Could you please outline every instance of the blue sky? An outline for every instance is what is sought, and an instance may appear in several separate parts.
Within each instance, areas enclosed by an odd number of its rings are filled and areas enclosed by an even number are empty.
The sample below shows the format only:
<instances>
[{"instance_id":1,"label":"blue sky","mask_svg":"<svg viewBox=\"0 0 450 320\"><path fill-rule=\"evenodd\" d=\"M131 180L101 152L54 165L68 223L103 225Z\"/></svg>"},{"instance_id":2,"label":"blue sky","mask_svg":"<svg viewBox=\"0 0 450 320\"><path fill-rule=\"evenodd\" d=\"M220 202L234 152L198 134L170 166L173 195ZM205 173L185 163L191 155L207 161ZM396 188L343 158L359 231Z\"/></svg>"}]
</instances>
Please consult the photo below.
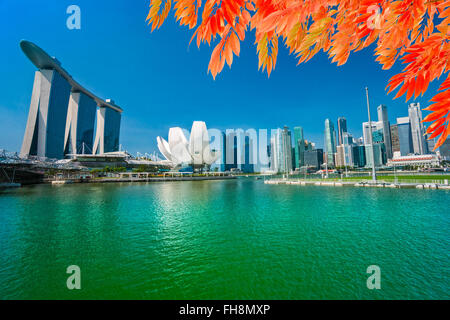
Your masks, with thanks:
<instances>
[{"instance_id":1,"label":"blue sky","mask_svg":"<svg viewBox=\"0 0 450 320\"><path fill-rule=\"evenodd\" d=\"M404 97L392 101L394 94L386 95L385 88L390 77L401 71L402 66L399 62L391 70L383 71L373 56L373 47L352 55L346 65L339 67L331 63L327 56L321 53L307 63L298 66L295 57L288 54L288 50L280 45L277 66L269 78L259 70L253 33L247 34L246 42L241 43L241 56L235 59L230 70L227 65L215 80L206 72L212 48L204 45L198 49L195 44L188 46L193 31L177 25L172 13L160 29L152 33L146 22L149 1L105 0L51 0L0 0L0 59L3 63L0 80L0 147L14 152L20 149L30 100L35 68L19 49L19 40L25 39L35 42L52 56L56 56L63 66L77 81L104 99L111 98L124 109L121 131L121 144L130 152L151 152L156 149L156 135L167 137L169 127L178 126L189 129L194 120L205 120L209 128L268 128L303 126L305 137L321 146L323 142L324 119L329 118L336 124L338 116L346 116L349 131L357 137L362 134L361 123L367 119L364 86L370 86L372 117L376 119L376 105L387 104L391 124L398 117L407 115L407 105ZM73 3L81 8L81 30L70 30L66 27L67 7ZM431 84L426 95L416 100L425 107L438 88L440 81Z\"/></svg>"}]
</instances>

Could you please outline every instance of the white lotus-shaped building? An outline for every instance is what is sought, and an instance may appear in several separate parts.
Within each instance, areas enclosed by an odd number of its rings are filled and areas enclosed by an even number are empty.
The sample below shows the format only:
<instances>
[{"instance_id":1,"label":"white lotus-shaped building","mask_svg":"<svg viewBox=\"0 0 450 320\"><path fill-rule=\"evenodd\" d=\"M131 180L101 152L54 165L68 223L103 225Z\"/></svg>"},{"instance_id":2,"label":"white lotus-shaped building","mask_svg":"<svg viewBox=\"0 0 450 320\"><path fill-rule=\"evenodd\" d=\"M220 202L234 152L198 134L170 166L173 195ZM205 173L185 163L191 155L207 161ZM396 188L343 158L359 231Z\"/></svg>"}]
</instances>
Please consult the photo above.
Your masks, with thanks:
<instances>
[{"instance_id":1,"label":"white lotus-shaped building","mask_svg":"<svg viewBox=\"0 0 450 320\"><path fill-rule=\"evenodd\" d=\"M210 149L210 141L209 136L205 122L201 121L194 121L192 127L189 142L180 127L170 128L169 132L168 141L158 136L157 138L157 142L159 150L166 159L171 163L173 167L187 166L200 167L214 163L219 157L219 153Z\"/></svg>"}]
</instances>

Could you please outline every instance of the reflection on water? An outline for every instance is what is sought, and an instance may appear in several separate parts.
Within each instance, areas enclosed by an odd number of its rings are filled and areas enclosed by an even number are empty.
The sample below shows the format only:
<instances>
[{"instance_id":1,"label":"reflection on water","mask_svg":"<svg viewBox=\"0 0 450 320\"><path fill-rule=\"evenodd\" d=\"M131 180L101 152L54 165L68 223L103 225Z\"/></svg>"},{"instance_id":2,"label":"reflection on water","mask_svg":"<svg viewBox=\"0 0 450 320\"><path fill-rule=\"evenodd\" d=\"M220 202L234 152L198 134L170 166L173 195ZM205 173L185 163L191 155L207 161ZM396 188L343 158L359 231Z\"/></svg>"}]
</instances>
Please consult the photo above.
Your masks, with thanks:
<instances>
[{"instance_id":1,"label":"reflection on water","mask_svg":"<svg viewBox=\"0 0 450 320\"><path fill-rule=\"evenodd\" d=\"M448 298L449 218L445 211L449 204L450 192L430 190L393 190L362 188L338 188L264 185L262 181L240 179L233 181L209 181L127 184L95 184L53 186L43 185L0 192L0 298L59 298L232 299L257 299ZM66 287L66 267L72 264L80 265L82 275L82 291L69 291ZM382 271L382 291L372 291L366 288L366 267L373 264L379 265Z\"/></svg>"}]
</instances>

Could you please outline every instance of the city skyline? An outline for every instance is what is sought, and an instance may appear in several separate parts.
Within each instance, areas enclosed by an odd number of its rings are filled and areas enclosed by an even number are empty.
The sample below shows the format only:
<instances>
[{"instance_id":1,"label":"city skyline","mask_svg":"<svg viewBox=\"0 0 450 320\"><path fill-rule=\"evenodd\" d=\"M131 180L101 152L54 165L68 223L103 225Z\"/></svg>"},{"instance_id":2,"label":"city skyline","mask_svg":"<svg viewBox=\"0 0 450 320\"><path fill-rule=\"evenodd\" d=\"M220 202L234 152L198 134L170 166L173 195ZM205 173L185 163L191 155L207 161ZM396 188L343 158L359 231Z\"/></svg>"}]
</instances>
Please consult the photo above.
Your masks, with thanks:
<instances>
[{"instance_id":1,"label":"city skyline","mask_svg":"<svg viewBox=\"0 0 450 320\"><path fill-rule=\"evenodd\" d=\"M25 37L40 44L61 60L69 67L73 76L89 88L95 88L100 96L113 96L118 104L126 106L127 111L122 120L121 143L125 149L134 154L158 150L153 137L164 134L170 127L177 126L188 128L193 120L204 120L212 127L220 129L233 128L276 128L286 125L291 128L301 125L311 140L323 147L323 122L327 117L334 120L342 114L346 117L349 131L356 137L361 135L360 123L366 120L364 92L364 86L368 85L371 90L371 103L375 105L386 104L389 108L391 121L403 115L406 104L403 99L392 100L392 95L386 95L385 87L390 77L401 69L401 65L396 66L390 71L384 71L370 58L373 47L352 56L347 64L341 67L330 64L326 56L320 54L307 64L295 68L296 61L284 50L280 50L277 68L269 77L254 69L254 49L251 45L243 44L240 57L235 59L233 70L224 70L214 82L206 72L209 48L198 49L193 45L186 47L190 35L176 43L169 43L166 39L176 32L176 23L168 20L159 32L150 34L150 30L145 28L145 4L137 6L114 2L107 3L111 10L111 17L101 10L101 3L78 2L84 18L81 31L70 31L65 26L65 4L39 5L29 1L18 3L0 3L1 12L12 12L12 15L4 16L0 24L9 30L8 36L0 35L5 46L0 56L10 62L3 69L5 75L0 84L5 89L0 99L0 110L3 116L0 123L5 132L0 139L0 147L12 151L19 151L29 106L33 67L21 54L17 43ZM431 95L427 93L424 97L416 100L425 108ZM112 30L103 38L99 39L95 36L107 27ZM34 30L31 26L41 20L47 21L39 30ZM128 10L130 16L114 19L121 10ZM439 82L430 84L430 93L437 89ZM256 97L248 92L272 92ZM202 95L193 95L198 88L202 88ZM39 17L33 15L38 6L41 13ZM176 117L166 111L174 110ZM120 61L128 61L126 67ZM217 100L221 95L228 98ZM55 36L63 40L54 41ZM117 24L109 23L116 19ZM188 51L182 55L176 53Z\"/></svg>"}]
</instances>

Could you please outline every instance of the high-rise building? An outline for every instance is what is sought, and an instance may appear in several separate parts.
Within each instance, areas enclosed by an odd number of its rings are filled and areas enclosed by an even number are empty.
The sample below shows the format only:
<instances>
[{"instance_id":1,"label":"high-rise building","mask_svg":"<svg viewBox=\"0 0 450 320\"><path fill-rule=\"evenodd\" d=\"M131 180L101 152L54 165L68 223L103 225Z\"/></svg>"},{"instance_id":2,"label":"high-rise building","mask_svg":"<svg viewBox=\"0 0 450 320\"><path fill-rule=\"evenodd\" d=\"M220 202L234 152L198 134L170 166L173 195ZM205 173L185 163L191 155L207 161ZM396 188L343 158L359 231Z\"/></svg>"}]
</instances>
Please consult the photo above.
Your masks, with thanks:
<instances>
[{"instance_id":1,"label":"high-rise building","mask_svg":"<svg viewBox=\"0 0 450 320\"><path fill-rule=\"evenodd\" d=\"M450 161L450 138L447 138L444 142L439 148L439 151L442 158L447 161Z\"/></svg>"},{"instance_id":2,"label":"high-rise building","mask_svg":"<svg viewBox=\"0 0 450 320\"><path fill-rule=\"evenodd\" d=\"M428 133L425 137L425 140L427 144L427 147L428 153L435 153L435 151L433 151L435 147L436 142L436 138L430 139L428 139L430 135Z\"/></svg>"},{"instance_id":3,"label":"high-rise building","mask_svg":"<svg viewBox=\"0 0 450 320\"><path fill-rule=\"evenodd\" d=\"M377 107L378 116L378 120L381 125L383 134L384 142L386 150L386 158L391 159L393 155L392 152L392 146L390 130L390 124L388 118L387 108L385 105L381 105Z\"/></svg>"},{"instance_id":4,"label":"high-rise building","mask_svg":"<svg viewBox=\"0 0 450 320\"><path fill-rule=\"evenodd\" d=\"M402 118L397 118L397 126L400 152L402 156L406 156L410 154L414 153L413 143L412 139L411 130L410 120L409 117L400 117Z\"/></svg>"},{"instance_id":5,"label":"high-rise building","mask_svg":"<svg viewBox=\"0 0 450 320\"><path fill-rule=\"evenodd\" d=\"M390 126L390 131L392 146L392 154L394 154L396 152L400 152L400 145L399 140L398 125L396 124Z\"/></svg>"},{"instance_id":6,"label":"high-rise building","mask_svg":"<svg viewBox=\"0 0 450 320\"><path fill-rule=\"evenodd\" d=\"M346 131L343 135L343 141L342 145L343 147L343 154L344 166L350 166L350 167L354 166L353 157L353 152L354 140L352 136L352 135L347 132Z\"/></svg>"},{"instance_id":7,"label":"high-rise building","mask_svg":"<svg viewBox=\"0 0 450 320\"><path fill-rule=\"evenodd\" d=\"M414 153L417 154L428 154L428 146L425 139L424 135L425 131L422 121L422 115L419 103L411 103L408 108L408 113L410 122Z\"/></svg>"},{"instance_id":8,"label":"high-rise building","mask_svg":"<svg viewBox=\"0 0 450 320\"><path fill-rule=\"evenodd\" d=\"M335 164L334 156L336 152L336 143L335 139L336 137L335 132L334 125L329 119L325 119L325 145L327 156L327 164L330 166L334 166Z\"/></svg>"},{"instance_id":9,"label":"high-rise building","mask_svg":"<svg viewBox=\"0 0 450 320\"><path fill-rule=\"evenodd\" d=\"M294 168L300 168L305 165L304 164L304 159L305 145L304 141L303 128L299 126L298 127L294 127L294 143L295 155L294 160L295 158L295 164Z\"/></svg>"},{"instance_id":10,"label":"high-rise building","mask_svg":"<svg viewBox=\"0 0 450 320\"><path fill-rule=\"evenodd\" d=\"M290 173L292 170L292 152L291 133L288 129L288 127L284 127L283 129L276 129L274 133L271 138L271 170L275 172L282 173Z\"/></svg>"},{"instance_id":11,"label":"high-rise building","mask_svg":"<svg viewBox=\"0 0 450 320\"><path fill-rule=\"evenodd\" d=\"M372 145L365 145L365 149L366 167L367 167L371 168L373 163L375 163L375 167L380 167L383 163L383 154L384 144L374 144Z\"/></svg>"},{"instance_id":12,"label":"high-rise building","mask_svg":"<svg viewBox=\"0 0 450 320\"><path fill-rule=\"evenodd\" d=\"M36 71L35 76L29 113L24 137L20 154L23 156L33 155L41 157L60 159L64 158L64 143L67 112L71 87L69 83L58 71L54 70L43 69Z\"/></svg>"},{"instance_id":13,"label":"high-rise building","mask_svg":"<svg viewBox=\"0 0 450 320\"><path fill-rule=\"evenodd\" d=\"M305 160L305 164L308 168L319 169L320 169L321 165L323 162L323 149L316 149L312 150L306 150L304 156Z\"/></svg>"},{"instance_id":14,"label":"high-rise building","mask_svg":"<svg viewBox=\"0 0 450 320\"><path fill-rule=\"evenodd\" d=\"M120 130L121 114L110 108L106 107L101 107L97 109L97 121L96 136L94 144L93 153L96 154L98 153L101 154L109 152L118 151L119 149L119 140ZM109 102L113 104L115 102L111 101Z\"/></svg>"},{"instance_id":15,"label":"high-rise building","mask_svg":"<svg viewBox=\"0 0 450 320\"><path fill-rule=\"evenodd\" d=\"M20 153L22 157L35 156L49 158L62 159L68 154L91 153L102 153L115 151L119 150L120 122L122 110L111 100L104 100L99 98L75 81L71 75L63 68L58 60L50 56L36 45L28 41L22 40L20 45L24 53L38 69L35 74L33 89L26 129ZM93 139L95 118L97 114L97 124L95 141L93 146Z\"/></svg>"},{"instance_id":16,"label":"high-rise building","mask_svg":"<svg viewBox=\"0 0 450 320\"><path fill-rule=\"evenodd\" d=\"M365 147L364 145L355 145L357 146L353 146L352 150L353 156L353 160L354 166L359 167L361 168L366 166Z\"/></svg>"},{"instance_id":17,"label":"high-rise building","mask_svg":"<svg viewBox=\"0 0 450 320\"><path fill-rule=\"evenodd\" d=\"M229 132L225 134L223 134L224 144L223 160L224 162L223 168L224 170L222 171L231 171L229 170L238 168L238 138L236 132L232 131L234 132Z\"/></svg>"},{"instance_id":18,"label":"high-rise building","mask_svg":"<svg viewBox=\"0 0 450 320\"><path fill-rule=\"evenodd\" d=\"M252 152L253 142L247 134L244 138L244 162L241 166L241 171L245 173L253 173L254 171L254 164L252 163L251 150Z\"/></svg>"},{"instance_id":19,"label":"high-rise building","mask_svg":"<svg viewBox=\"0 0 450 320\"><path fill-rule=\"evenodd\" d=\"M94 123L95 123L96 111L97 106L95 101L82 92L71 92L69 102L65 132L65 144L64 146L65 154L73 154L92 153L93 145Z\"/></svg>"},{"instance_id":20,"label":"high-rise building","mask_svg":"<svg viewBox=\"0 0 450 320\"><path fill-rule=\"evenodd\" d=\"M343 167L346 165L345 162L344 158L345 156L345 151L344 145L341 144L336 147L336 149L337 149L335 161L335 166L338 167Z\"/></svg>"},{"instance_id":21,"label":"high-rise building","mask_svg":"<svg viewBox=\"0 0 450 320\"><path fill-rule=\"evenodd\" d=\"M347 132L347 122L345 117L339 117L338 120L338 143L339 145L343 144L343 134Z\"/></svg>"},{"instance_id":22,"label":"high-rise building","mask_svg":"<svg viewBox=\"0 0 450 320\"><path fill-rule=\"evenodd\" d=\"M371 144L371 142L369 140L369 123L367 122L363 122L363 136L364 144L367 145ZM379 126L378 122L371 121L372 133L373 136L373 132L375 132Z\"/></svg>"}]
</instances>

